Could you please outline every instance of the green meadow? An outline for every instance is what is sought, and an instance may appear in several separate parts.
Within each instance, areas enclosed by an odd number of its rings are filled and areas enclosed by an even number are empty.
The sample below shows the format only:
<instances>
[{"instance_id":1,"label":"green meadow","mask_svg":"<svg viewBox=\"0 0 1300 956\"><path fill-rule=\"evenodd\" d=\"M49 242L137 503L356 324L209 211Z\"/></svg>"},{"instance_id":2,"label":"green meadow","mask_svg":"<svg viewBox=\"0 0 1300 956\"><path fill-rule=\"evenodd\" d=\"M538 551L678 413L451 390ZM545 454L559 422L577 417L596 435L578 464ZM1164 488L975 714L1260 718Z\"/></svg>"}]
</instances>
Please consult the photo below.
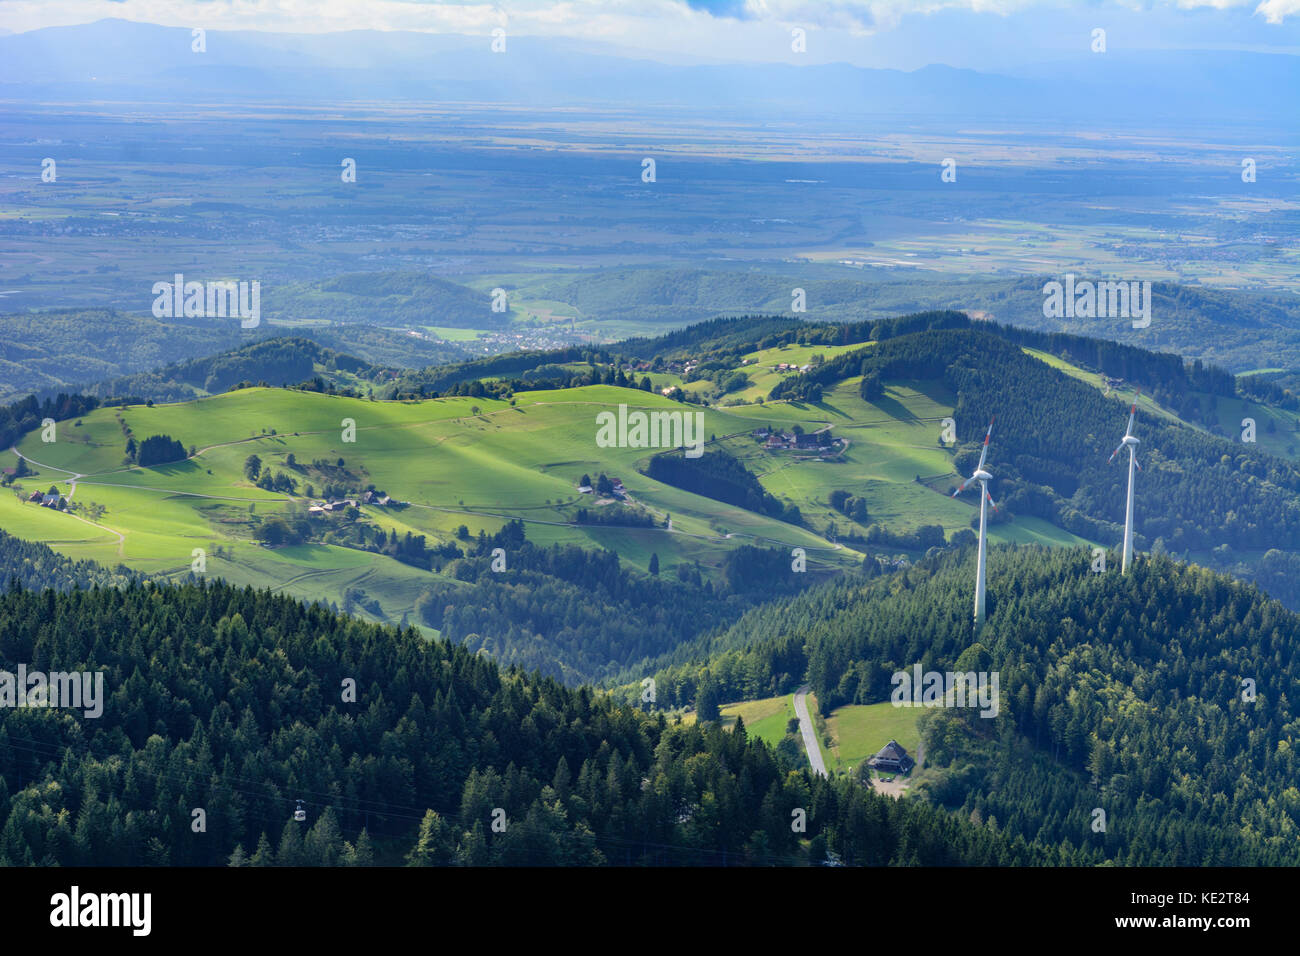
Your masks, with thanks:
<instances>
[{"instance_id":1,"label":"green meadow","mask_svg":"<svg viewBox=\"0 0 1300 956\"><path fill-rule=\"evenodd\" d=\"M774 747L784 737L790 720L797 719L793 705L793 694L751 701L731 703L720 708L722 726L733 729L738 717L743 719L747 734L752 737L758 737Z\"/></svg>"},{"instance_id":2,"label":"green meadow","mask_svg":"<svg viewBox=\"0 0 1300 956\"><path fill-rule=\"evenodd\" d=\"M866 705L847 705L836 709L827 719L827 725L832 737L832 745L826 753L827 770L853 772L865 760L873 756L891 740L896 740L915 760L920 740L918 722L921 709L898 707L887 701Z\"/></svg>"},{"instance_id":3,"label":"green meadow","mask_svg":"<svg viewBox=\"0 0 1300 956\"><path fill-rule=\"evenodd\" d=\"M78 420L58 423L55 442L31 432L17 446L36 473L17 482L24 494L56 484L82 508L74 518L0 495L0 523L14 534L45 542L67 554L170 576L189 572L195 549L205 551L208 572L237 582L271 586L305 598L339 601L347 587L361 587L394 622L410 612L429 574L383 556L320 544L271 549L253 539L257 524L266 517L304 511L326 480L311 464L341 462L360 486L372 485L406 504L403 508L362 507L364 518L391 533L424 535L430 543L453 541L458 528L494 533L512 518L524 520L530 540L540 545L571 543L616 551L630 567L645 569L655 554L666 571L682 561L716 570L730 550L744 543L805 549L810 571L832 572L860 564L863 548L835 540L847 532L865 534L866 527L829 508L829 495L839 488L866 499L870 521L897 532L937 523L949 534L971 525L976 501L952 498L954 449L939 442L943 419L952 415L955 397L933 381L893 381L876 402L861 399L857 377L829 388L822 401L711 406L683 405L654 392L603 385L516 393L511 401L464 397L388 402L282 389L248 388L183 403L100 408ZM788 524L652 480L640 473L653 449L598 447L596 415L619 406L703 415L704 437L742 461L774 497L799 506L806 526ZM624 482L632 501L656 517L653 529L578 524L577 511L605 506L577 492L580 475L604 473ZM836 461L790 450L767 450L750 435L759 426L829 432L846 443ZM751 353L745 365L762 391L779 379L769 366L832 357L852 347L791 347ZM143 469L125 462L127 434L138 441L168 434L193 452L183 461ZM989 532L993 541L1080 545L1082 540L1039 519L1020 517ZM260 490L243 473L248 456L298 480L295 494ZM104 509L92 523L92 503Z\"/></svg>"},{"instance_id":4,"label":"green meadow","mask_svg":"<svg viewBox=\"0 0 1300 956\"><path fill-rule=\"evenodd\" d=\"M860 554L834 546L816 533L655 482L636 471L648 450L596 446L596 413L625 403L636 408L696 411L655 394L605 385L575 389L517 393L514 403L480 398L450 398L411 402L385 402L276 389L246 389L185 403L101 408L77 421L61 422L53 443L32 432L17 445L36 473L17 482L23 494L55 484L78 505L104 508L96 522L23 503L16 494L0 496L0 521L10 532L47 543L70 556L126 565L153 574L188 574L195 548L206 551L207 571L240 583L268 585L307 598L339 601L346 587L362 587L393 621L410 612L429 574L382 556L322 544L270 549L253 540L254 524L264 517L305 510L312 461L342 462L362 485L373 484L408 505L402 509L363 506L365 518L390 532L423 534L431 541L450 541L460 526L492 533L513 517L525 520L530 538L538 544L573 543L616 550L630 565L644 569L655 554L665 569L683 561L716 568L728 550L748 541L805 547L811 565L844 568L860 560ZM601 507L576 491L580 475L604 473L623 479L633 500L651 510L661 527L629 528L576 524L577 507ZM186 461L144 468L124 463L127 428L138 443L153 435L169 435L194 452ZM257 455L266 469L291 475L300 483L294 495L258 489L243 473L248 456ZM722 410L704 409L706 435L746 429L750 424Z\"/></svg>"}]
</instances>

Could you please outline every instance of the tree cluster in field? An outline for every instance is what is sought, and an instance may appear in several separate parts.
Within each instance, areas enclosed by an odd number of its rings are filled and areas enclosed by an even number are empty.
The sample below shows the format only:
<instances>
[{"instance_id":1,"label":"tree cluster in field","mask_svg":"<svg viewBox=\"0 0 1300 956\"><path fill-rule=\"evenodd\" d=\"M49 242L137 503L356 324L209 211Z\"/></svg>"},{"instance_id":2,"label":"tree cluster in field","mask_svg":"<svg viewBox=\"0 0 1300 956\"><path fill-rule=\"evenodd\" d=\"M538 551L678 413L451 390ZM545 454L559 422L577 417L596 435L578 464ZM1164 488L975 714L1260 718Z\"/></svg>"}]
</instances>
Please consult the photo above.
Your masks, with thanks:
<instances>
[{"instance_id":1,"label":"tree cluster in field","mask_svg":"<svg viewBox=\"0 0 1300 956\"><path fill-rule=\"evenodd\" d=\"M651 513L643 508L617 504L591 509L580 507L575 514L575 521L579 524L644 528L656 527L657 523Z\"/></svg>"},{"instance_id":2,"label":"tree cluster in field","mask_svg":"<svg viewBox=\"0 0 1300 956\"><path fill-rule=\"evenodd\" d=\"M749 612L724 634L673 656L685 660L655 674L659 702L673 707L706 696L721 701L767 697L810 683L823 709L890 700L897 671L982 671L1000 674L1000 712L990 720L971 707L926 711L926 763L939 771L924 788L938 803L987 822L996 815L998 831L1031 844L1132 865L1297 865L1300 850L1292 836L1300 822L1300 802L1287 797L1300 768L1294 737L1300 719L1289 699L1300 671L1300 617L1246 585L1160 556L1139 560L1127 575L1120 575L1112 552L1107 573L1095 573L1087 550L1000 547L989 550L989 615L974 644L970 620L974 554L948 552L876 581L839 580ZM1108 815L1106 833L1091 831L1091 810L1101 806Z\"/></svg>"},{"instance_id":3,"label":"tree cluster in field","mask_svg":"<svg viewBox=\"0 0 1300 956\"><path fill-rule=\"evenodd\" d=\"M403 535L396 530L390 532L367 521L346 521L338 523L326 519L312 522L317 525L318 541L384 555L414 567L435 572L442 570L442 563L462 556L462 550L452 542L428 544L425 535L408 531Z\"/></svg>"},{"instance_id":4,"label":"tree cluster in field","mask_svg":"<svg viewBox=\"0 0 1300 956\"><path fill-rule=\"evenodd\" d=\"M829 494L829 502L831 507L855 521L865 526L869 520L869 514L865 498L852 495L847 490L835 489Z\"/></svg>"},{"instance_id":5,"label":"tree cluster in field","mask_svg":"<svg viewBox=\"0 0 1300 956\"><path fill-rule=\"evenodd\" d=\"M423 570L436 572L442 569L441 560L452 560L462 556L461 550L452 542L428 545L425 536L407 531L404 536L395 530L391 532L362 519L359 509L348 508L328 516L310 517L297 511L265 517L256 523L252 531L253 539L270 547L291 546L314 542L380 554Z\"/></svg>"},{"instance_id":6,"label":"tree cluster in field","mask_svg":"<svg viewBox=\"0 0 1300 956\"><path fill-rule=\"evenodd\" d=\"M719 449L706 451L697 458L688 458L681 449L652 455L643 473L649 477L703 496L794 524L802 524L802 517L797 506L782 502L765 489L754 475L736 458Z\"/></svg>"},{"instance_id":7,"label":"tree cluster in field","mask_svg":"<svg viewBox=\"0 0 1300 956\"><path fill-rule=\"evenodd\" d=\"M185 445L168 435L154 435L147 438L136 447L133 438L128 437L127 450L127 457L133 457L134 463L142 467L148 467L184 460L187 456Z\"/></svg>"}]
</instances>

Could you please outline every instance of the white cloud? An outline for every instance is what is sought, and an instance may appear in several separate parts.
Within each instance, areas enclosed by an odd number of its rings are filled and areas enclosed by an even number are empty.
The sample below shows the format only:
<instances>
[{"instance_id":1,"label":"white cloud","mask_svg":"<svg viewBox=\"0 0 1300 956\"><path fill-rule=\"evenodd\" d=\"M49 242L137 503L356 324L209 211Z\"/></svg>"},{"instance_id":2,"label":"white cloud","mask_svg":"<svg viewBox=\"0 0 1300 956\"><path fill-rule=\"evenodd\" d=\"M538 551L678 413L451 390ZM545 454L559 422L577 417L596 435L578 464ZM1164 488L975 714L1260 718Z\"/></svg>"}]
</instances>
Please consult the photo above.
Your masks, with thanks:
<instances>
[{"instance_id":1,"label":"white cloud","mask_svg":"<svg viewBox=\"0 0 1300 956\"><path fill-rule=\"evenodd\" d=\"M908 16L963 12L1003 17L1033 9L1097 9L1153 5L1173 10L1241 8L1256 4L1253 14L1274 25L1300 13L1300 0L1104 0L1098 4L1083 0L506 0L502 2L430 0L93 0L0 0L0 29L17 31L87 22L110 17L175 26L313 33L365 29L484 34L501 25L515 35L533 34L618 41L635 45L640 37L662 47L671 31L733 31L739 26L799 26L858 35L888 32Z\"/></svg>"},{"instance_id":2,"label":"white cloud","mask_svg":"<svg viewBox=\"0 0 1300 956\"><path fill-rule=\"evenodd\" d=\"M1268 22L1274 24L1281 24L1286 16L1295 16L1300 15L1300 0L1263 0L1254 11L1258 15L1263 15Z\"/></svg>"}]
</instances>

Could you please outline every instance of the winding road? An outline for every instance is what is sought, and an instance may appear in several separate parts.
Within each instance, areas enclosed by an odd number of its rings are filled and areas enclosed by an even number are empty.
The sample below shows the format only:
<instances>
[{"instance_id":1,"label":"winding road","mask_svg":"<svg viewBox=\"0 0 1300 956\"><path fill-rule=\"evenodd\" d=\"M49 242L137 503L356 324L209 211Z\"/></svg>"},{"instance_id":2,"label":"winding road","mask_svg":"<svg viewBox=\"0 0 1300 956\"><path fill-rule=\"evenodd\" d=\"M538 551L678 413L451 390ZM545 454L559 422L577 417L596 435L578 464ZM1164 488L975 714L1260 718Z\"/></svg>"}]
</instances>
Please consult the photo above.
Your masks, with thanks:
<instances>
[{"instance_id":1,"label":"winding road","mask_svg":"<svg viewBox=\"0 0 1300 956\"><path fill-rule=\"evenodd\" d=\"M804 746L814 773L818 774L824 777L828 776L817 740L814 726L809 714L806 703L806 697L810 685L803 685L794 693L794 708L799 721Z\"/></svg>"}]
</instances>

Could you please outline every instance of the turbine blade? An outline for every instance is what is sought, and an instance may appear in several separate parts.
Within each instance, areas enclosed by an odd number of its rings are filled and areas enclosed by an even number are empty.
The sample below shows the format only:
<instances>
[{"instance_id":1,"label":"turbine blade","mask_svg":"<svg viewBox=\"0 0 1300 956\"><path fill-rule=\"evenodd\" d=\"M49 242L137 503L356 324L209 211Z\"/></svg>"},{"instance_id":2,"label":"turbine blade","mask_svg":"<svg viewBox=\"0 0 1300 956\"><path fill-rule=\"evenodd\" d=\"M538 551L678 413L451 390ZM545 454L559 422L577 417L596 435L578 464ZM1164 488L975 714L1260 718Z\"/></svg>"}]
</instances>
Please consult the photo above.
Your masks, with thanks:
<instances>
[{"instance_id":1,"label":"turbine blade","mask_svg":"<svg viewBox=\"0 0 1300 956\"><path fill-rule=\"evenodd\" d=\"M974 479L973 476L966 479L953 493L952 497L956 497L969 486Z\"/></svg>"},{"instance_id":2,"label":"turbine blade","mask_svg":"<svg viewBox=\"0 0 1300 956\"><path fill-rule=\"evenodd\" d=\"M993 425L993 420L991 419L990 424L987 431L978 465L977 470L983 469L987 455L990 438Z\"/></svg>"},{"instance_id":3,"label":"turbine blade","mask_svg":"<svg viewBox=\"0 0 1300 956\"><path fill-rule=\"evenodd\" d=\"M1130 416L1126 431L1126 437L1131 436L1138 399L1140 398L1140 389L1135 394L1133 403L1131 407Z\"/></svg>"},{"instance_id":4,"label":"turbine blade","mask_svg":"<svg viewBox=\"0 0 1300 956\"><path fill-rule=\"evenodd\" d=\"M1141 471L1142 467L1135 457L1134 459L1134 463L1137 469L1137 470Z\"/></svg>"},{"instance_id":5,"label":"turbine blade","mask_svg":"<svg viewBox=\"0 0 1300 956\"><path fill-rule=\"evenodd\" d=\"M998 511L998 507L987 490L985 490L984 494L987 499L989 504L992 505L995 511Z\"/></svg>"},{"instance_id":6,"label":"turbine blade","mask_svg":"<svg viewBox=\"0 0 1300 956\"><path fill-rule=\"evenodd\" d=\"M1122 449L1123 449L1124 445L1121 441L1121 443L1114 451L1108 460L1108 463L1112 462Z\"/></svg>"}]
</instances>

